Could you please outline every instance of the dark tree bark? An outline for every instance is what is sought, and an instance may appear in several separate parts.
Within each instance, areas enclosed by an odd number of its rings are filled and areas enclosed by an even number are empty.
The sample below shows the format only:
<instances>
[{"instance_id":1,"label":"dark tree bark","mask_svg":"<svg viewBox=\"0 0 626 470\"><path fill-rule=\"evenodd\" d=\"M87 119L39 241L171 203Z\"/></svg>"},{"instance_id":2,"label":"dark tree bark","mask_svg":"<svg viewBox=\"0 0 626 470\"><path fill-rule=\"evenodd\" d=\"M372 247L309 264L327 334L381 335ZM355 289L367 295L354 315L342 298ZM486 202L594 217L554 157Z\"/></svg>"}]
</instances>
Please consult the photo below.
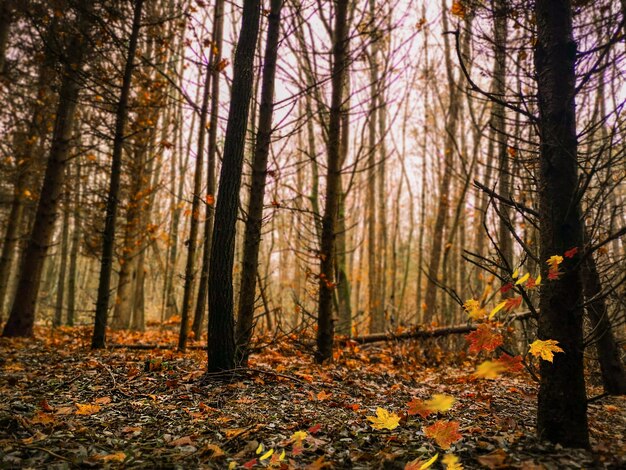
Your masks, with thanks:
<instances>
[{"instance_id":1,"label":"dark tree bark","mask_svg":"<svg viewBox=\"0 0 626 470\"><path fill-rule=\"evenodd\" d=\"M236 332L236 342L238 350L238 362L247 363L249 343L252 335L256 293L256 284L263 212L263 205L267 173L267 163L271 144L274 89L276 66L280 28L280 17L282 6L282 0L272 0L270 13L268 19L268 27L263 70L259 119L254 153L252 163L252 175L248 201L247 220L246 218L238 317Z\"/></svg>"},{"instance_id":2,"label":"dark tree bark","mask_svg":"<svg viewBox=\"0 0 626 470\"><path fill-rule=\"evenodd\" d=\"M339 204L339 183L341 176L341 121L347 59L348 36L347 31L347 18L348 0L335 0L335 17L332 72L331 83L332 91L329 118L327 172L324 214L322 218L322 230L321 234L318 315L318 321L316 361L320 363L327 360L332 360L332 350L334 334L333 305L333 292L335 288L334 277L334 261L337 215Z\"/></svg>"},{"instance_id":3,"label":"dark tree bark","mask_svg":"<svg viewBox=\"0 0 626 470\"><path fill-rule=\"evenodd\" d=\"M77 28L72 34L67 48L62 81L60 89L51 146L33 227L23 255L15 299L9 318L3 332L3 336L11 337L20 336L32 336L35 317L35 312L44 263L51 243L59 204L64 184L65 168L67 163L78 97L82 86L81 74L90 43L88 35L93 23L92 12L94 4L88 1L78 10Z\"/></svg>"},{"instance_id":4,"label":"dark tree bark","mask_svg":"<svg viewBox=\"0 0 626 470\"><path fill-rule=\"evenodd\" d=\"M123 147L125 136L125 130L128 117L127 109L137 46L141 24L141 13L143 5L143 0L135 0L133 21L122 85L116 111L116 123L113 150L111 172L107 202L103 240L103 250L98 288L94 329L92 339L92 348L104 348L107 320L111 293L110 286L114 256L115 234L120 188L120 183Z\"/></svg>"},{"instance_id":5,"label":"dark tree bark","mask_svg":"<svg viewBox=\"0 0 626 470\"><path fill-rule=\"evenodd\" d=\"M261 5L259 0L244 0L242 25L235 55L230 107L225 139L225 143L215 215L214 232L212 241L209 274L208 308L209 314L208 337L208 372L231 371L235 366L235 346L233 304L233 272L235 241L235 229L239 204L239 196L247 125L254 78L254 57L258 37Z\"/></svg>"},{"instance_id":6,"label":"dark tree bark","mask_svg":"<svg viewBox=\"0 0 626 470\"><path fill-rule=\"evenodd\" d=\"M210 122L208 140L207 171L207 199L205 209L205 220L202 263L195 314L192 329L197 340L201 337L207 301L208 283L208 278L210 262L211 243L213 231L214 206L208 198L215 198L215 174L219 109L220 75L219 64L222 58L221 51L223 40L224 6L224 0L216 0L214 17L215 25L213 33L213 48L210 53L213 78L212 78Z\"/></svg>"},{"instance_id":7,"label":"dark tree bark","mask_svg":"<svg viewBox=\"0 0 626 470\"><path fill-rule=\"evenodd\" d=\"M3 72L5 67L6 49L7 49L10 27L13 20L14 4L14 0L0 0L0 76Z\"/></svg>"},{"instance_id":8,"label":"dark tree bark","mask_svg":"<svg viewBox=\"0 0 626 470\"><path fill-rule=\"evenodd\" d=\"M544 261L573 247L583 247L583 230L578 200L577 149L575 99L575 74L576 44L573 37L571 0L535 0L535 14L537 25L537 43L535 51L535 62L538 93L540 148L539 182L541 259ZM579 255L563 264L564 273L558 280L546 281L541 287L538 338L557 340L564 353L555 354L553 363L541 360L541 378L538 401L537 432L541 438L570 447L589 447L585 384L583 370L583 289ZM548 280L547 263L542 264L542 276Z\"/></svg>"}]
</instances>

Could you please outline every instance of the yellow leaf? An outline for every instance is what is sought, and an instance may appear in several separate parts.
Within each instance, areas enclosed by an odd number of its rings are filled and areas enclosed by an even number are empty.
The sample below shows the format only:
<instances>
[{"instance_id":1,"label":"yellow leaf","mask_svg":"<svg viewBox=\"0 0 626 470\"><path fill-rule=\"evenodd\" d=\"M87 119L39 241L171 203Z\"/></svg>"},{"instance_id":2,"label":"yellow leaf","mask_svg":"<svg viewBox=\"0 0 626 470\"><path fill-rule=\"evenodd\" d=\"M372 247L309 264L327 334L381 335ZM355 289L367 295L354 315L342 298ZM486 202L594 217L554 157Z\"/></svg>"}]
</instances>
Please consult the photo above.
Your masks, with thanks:
<instances>
[{"instance_id":1,"label":"yellow leaf","mask_svg":"<svg viewBox=\"0 0 626 470\"><path fill-rule=\"evenodd\" d=\"M558 341L550 339L551 340L537 340L533 342L530 346L529 352L536 357L541 357L541 359L551 362L553 362L554 354L556 352L564 352L563 349L558 346Z\"/></svg>"},{"instance_id":2,"label":"yellow leaf","mask_svg":"<svg viewBox=\"0 0 626 470\"><path fill-rule=\"evenodd\" d=\"M524 275L515 282L515 285L519 285L525 283L523 282L527 281L531 274L527 273Z\"/></svg>"},{"instance_id":3,"label":"yellow leaf","mask_svg":"<svg viewBox=\"0 0 626 470\"><path fill-rule=\"evenodd\" d=\"M549 265L551 270L558 270L559 265L563 262L563 257L558 255L553 255L547 260L547 264Z\"/></svg>"},{"instance_id":4,"label":"yellow leaf","mask_svg":"<svg viewBox=\"0 0 626 470\"><path fill-rule=\"evenodd\" d=\"M77 415L91 415L96 413L100 411L101 407L99 405L81 404L77 403L74 405L78 408L77 409L75 413Z\"/></svg>"},{"instance_id":5,"label":"yellow leaf","mask_svg":"<svg viewBox=\"0 0 626 470\"><path fill-rule=\"evenodd\" d=\"M270 457L274 453L274 449L273 448L271 449L262 455L259 459L261 461L266 459Z\"/></svg>"},{"instance_id":6,"label":"yellow leaf","mask_svg":"<svg viewBox=\"0 0 626 470\"><path fill-rule=\"evenodd\" d=\"M469 299L462 305L468 314L471 319L478 320L486 316L487 314L486 310L482 307L480 302L475 299Z\"/></svg>"},{"instance_id":7,"label":"yellow leaf","mask_svg":"<svg viewBox=\"0 0 626 470\"><path fill-rule=\"evenodd\" d=\"M392 430L399 426L400 417L396 413L389 413L389 412L379 407L376 410L377 417L369 416L366 418L371 422L371 426L375 429L381 430L386 429Z\"/></svg>"},{"instance_id":8,"label":"yellow leaf","mask_svg":"<svg viewBox=\"0 0 626 470\"><path fill-rule=\"evenodd\" d=\"M445 466L445 470L463 470L463 467L460 461L459 457L453 454L447 454L443 457L442 462Z\"/></svg>"},{"instance_id":9,"label":"yellow leaf","mask_svg":"<svg viewBox=\"0 0 626 470\"><path fill-rule=\"evenodd\" d=\"M425 462L421 461L419 458L407 463L404 468L404 470L425 470L434 464L438 457L438 454L435 454L432 458Z\"/></svg>"},{"instance_id":10,"label":"yellow leaf","mask_svg":"<svg viewBox=\"0 0 626 470\"><path fill-rule=\"evenodd\" d=\"M233 470L237 467L237 463L236 461L232 461L229 463L228 470Z\"/></svg>"},{"instance_id":11,"label":"yellow leaf","mask_svg":"<svg viewBox=\"0 0 626 470\"><path fill-rule=\"evenodd\" d=\"M264 447L262 443L260 443L256 450L256 453L257 455L264 451Z\"/></svg>"},{"instance_id":12,"label":"yellow leaf","mask_svg":"<svg viewBox=\"0 0 626 470\"><path fill-rule=\"evenodd\" d=\"M492 319L501 309L505 307L507 302L505 301L504 301L495 306L494 309L492 309L489 315L489 319Z\"/></svg>"},{"instance_id":13,"label":"yellow leaf","mask_svg":"<svg viewBox=\"0 0 626 470\"><path fill-rule=\"evenodd\" d=\"M512 278L515 279L519 276L519 270L517 269L515 269L512 275Z\"/></svg>"},{"instance_id":14,"label":"yellow leaf","mask_svg":"<svg viewBox=\"0 0 626 470\"><path fill-rule=\"evenodd\" d=\"M487 360L480 364L475 371L474 376L478 378L493 379L497 378L500 374L506 371L507 369L506 365L498 361L491 361Z\"/></svg>"},{"instance_id":15,"label":"yellow leaf","mask_svg":"<svg viewBox=\"0 0 626 470\"><path fill-rule=\"evenodd\" d=\"M452 408L453 404L456 402L454 397L441 394L434 394L431 399L427 400L425 404L431 410L435 412L443 412L447 411Z\"/></svg>"},{"instance_id":16,"label":"yellow leaf","mask_svg":"<svg viewBox=\"0 0 626 470\"><path fill-rule=\"evenodd\" d=\"M536 279L535 282L535 286L539 286L541 284L541 280L542 280L541 274L539 274Z\"/></svg>"}]
</instances>

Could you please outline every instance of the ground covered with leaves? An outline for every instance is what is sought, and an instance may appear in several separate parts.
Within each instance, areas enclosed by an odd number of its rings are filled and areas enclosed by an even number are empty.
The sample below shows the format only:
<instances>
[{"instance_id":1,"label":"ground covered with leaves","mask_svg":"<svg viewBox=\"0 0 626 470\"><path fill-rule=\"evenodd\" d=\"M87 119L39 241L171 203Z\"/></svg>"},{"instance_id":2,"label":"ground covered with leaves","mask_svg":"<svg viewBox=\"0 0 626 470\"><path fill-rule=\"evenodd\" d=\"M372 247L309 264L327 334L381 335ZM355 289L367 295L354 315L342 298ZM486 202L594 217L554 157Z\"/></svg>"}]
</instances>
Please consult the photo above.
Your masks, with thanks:
<instances>
[{"instance_id":1,"label":"ground covered with leaves","mask_svg":"<svg viewBox=\"0 0 626 470\"><path fill-rule=\"evenodd\" d=\"M199 347L183 354L164 349L139 350L119 348L96 352L89 351L89 329L38 329L36 339L0 339L0 467L5 468L291 468L362 468L417 469L438 456L431 468L494 468L546 469L569 468L626 468L626 399L606 396L589 404L589 419L593 452L565 449L538 441L534 435L537 386L525 372L482 381L472 377L476 361L456 359L455 363L441 355L436 366L426 364L419 345L410 342L343 347L331 365L316 366L307 351L286 340L251 357L250 367L229 378L208 377L204 374L205 354ZM154 330L142 335L113 337L111 343L174 344L174 332ZM590 396L600 394L602 389L590 388Z\"/></svg>"}]
</instances>

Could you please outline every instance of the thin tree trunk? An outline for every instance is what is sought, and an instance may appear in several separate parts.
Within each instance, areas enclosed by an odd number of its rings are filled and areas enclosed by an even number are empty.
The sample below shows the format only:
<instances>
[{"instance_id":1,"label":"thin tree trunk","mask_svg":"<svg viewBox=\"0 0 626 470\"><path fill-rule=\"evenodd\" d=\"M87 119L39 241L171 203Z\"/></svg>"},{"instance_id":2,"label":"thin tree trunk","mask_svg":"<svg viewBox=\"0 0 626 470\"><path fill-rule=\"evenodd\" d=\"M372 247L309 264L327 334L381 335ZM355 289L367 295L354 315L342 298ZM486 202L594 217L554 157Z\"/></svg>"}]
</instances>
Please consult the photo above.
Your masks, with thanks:
<instances>
[{"instance_id":1,"label":"thin tree trunk","mask_svg":"<svg viewBox=\"0 0 626 470\"><path fill-rule=\"evenodd\" d=\"M65 291L67 268L69 245L69 229L70 199L68 190L66 190L65 201L63 209L63 215L61 241L60 264L56 298L54 319L53 320L53 326L57 327L62 324L65 299Z\"/></svg>"},{"instance_id":2,"label":"thin tree trunk","mask_svg":"<svg viewBox=\"0 0 626 470\"><path fill-rule=\"evenodd\" d=\"M535 62L538 90L540 153L539 186L541 259L545 260L575 247L583 247L583 232L578 197L577 153L575 99L575 73L576 45L573 36L571 0L535 0L535 14L537 25L537 43L535 51ZM565 353L555 354L554 362L540 361L541 378L538 400L537 431L541 438L570 447L590 447L586 411L587 405L583 364L583 290L579 253L562 265L564 273L558 280L547 281L542 287L540 295L540 310L538 335L541 340L556 340ZM542 265L542 276L548 280L547 263Z\"/></svg>"},{"instance_id":3,"label":"thin tree trunk","mask_svg":"<svg viewBox=\"0 0 626 470\"><path fill-rule=\"evenodd\" d=\"M135 0L133 22L120 96L116 111L116 121L110 178L105 219L105 227L103 235L103 252L101 262L96 304L96 310L94 328L92 339L92 348L105 348L105 336L109 306L111 277L114 258L115 235L118 207L123 148L125 137L125 130L128 117L127 110L135 58L141 22L141 13L143 5L143 0Z\"/></svg>"},{"instance_id":4,"label":"thin tree trunk","mask_svg":"<svg viewBox=\"0 0 626 470\"><path fill-rule=\"evenodd\" d=\"M239 205L239 199L247 124L254 79L254 56L258 37L261 5L259 0L244 0L241 30L235 55L230 105L215 216L214 231L211 248L208 301L209 316L208 339L208 372L232 370L235 366L236 349L234 332L233 299L233 272L235 241L235 229Z\"/></svg>"},{"instance_id":5,"label":"thin tree trunk","mask_svg":"<svg viewBox=\"0 0 626 470\"><path fill-rule=\"evenodd\" d=\"M197 340L201 337L204 317L207 304L208 278L210 262L211 242L213 231L214 203L215 193L215 178L219 108L220 78L219 64L222 57L221 51L223 40L224 6L224 0L216 0L214 18L215 23L213 35L213 48L210 54L213 77L212 82L210 119L208 141L207 170L207 197L205 209L205 224L204 231L202 265L196 307L192 329Z\"/></svg>"},{"instance_id":6,"label":"thin tree trunk","mask_svg":"<svg viewBox=\"0 0 626 470\"><path fill-rule=\"evenodd\" d=\"M68 298L67 317L66 324L69 326L74 326L75 320L77 290L76 289L76 284L78 273L77 267L80 248L81 232L82 234L81 225L81 170L82 166L78 158L75 163L76 167L76 176L74 194L73 223L72 246L71 245L68 290Z\"/></svg>"}]
</instances>

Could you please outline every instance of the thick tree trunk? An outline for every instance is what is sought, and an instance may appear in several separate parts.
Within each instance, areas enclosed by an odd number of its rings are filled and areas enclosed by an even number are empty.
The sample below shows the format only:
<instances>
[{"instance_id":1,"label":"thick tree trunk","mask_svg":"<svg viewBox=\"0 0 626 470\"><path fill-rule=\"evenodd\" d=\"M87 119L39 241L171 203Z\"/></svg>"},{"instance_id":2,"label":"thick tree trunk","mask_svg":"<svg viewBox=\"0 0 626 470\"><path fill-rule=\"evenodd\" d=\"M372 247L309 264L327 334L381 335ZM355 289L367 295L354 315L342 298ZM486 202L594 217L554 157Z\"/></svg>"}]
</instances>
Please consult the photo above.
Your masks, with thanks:
<instances>
[{"instance_id":1,"label":"thick tree trunk","mask_svg":"<svg viewBox=\"0 0 626 470\"><path fill-rule=\"evenodd\" d=\"M53 235L59 202L64 184L65 169L70 145L78 97L82 86L81 73L90 42L86 36L92 24L91 12L94 5L90 1L78 12L77 29L67 47L67 60L60 90L52 141L42 188L32 231L25 249L20 271L14 304L2 336L12 337L17 336L32 336L35 317L35 313L43 267Z\"/></svg>"},{"instance_id":2,"label":"thick tree trunk","mask_svg":"<svg viewBox=\"0 0 626 470\"><path fill-rule=\"evenodd\" d=\"M270 13L268 19L268 25L262 81L260 109L255 149L252 162L252 175L249 195L242 263L242 267L236 340L238 351L238 360L244 364L247 363L248 349L254 326L253 322L254 318L256 291L256 277L258 266L259 252L263 214L263 205L267 173L267 164L271 143L275 73L280 32L280 18L282 6L282 0L272 0Z\"/></svg>"},{"instance_id":3,"label":"thick tree trunk","mask_svg":"<svg viewBox=\"0 0 626 470\"><path fill-rule=\"evenodd\" d=\"M14 6L13 4L15 0L0 0L0 75L3 74L5 67L6 51L8 43L10 28L13 18L13 10Z\"/></svg>"},{"instance_id":4,"label":"thick tree trunk","mask_svg":"<svg viewBox=\"0 0 626 470\"><path fill-rule=\"evenodd\" d=\"M541 259L545 262L550 256L562 254L573 247L583 247L583 232L577 190L578 186L575 99L575 73L576 45L573 36L571 0L535 0L535 14L537 25L537 43L535 51L535 62L538 90L540 149L539 187ZM579 254L562 265L564 273L558 280L548 280L547 263L542 263L542 275L547 281L541 287L538 338L557 340L564 353L555 354L554 362L541 361L541 378L538 401L537 431L541 438L570 447L589 447L589 440L586 410L587 406L583 366L583 287Z\"/></svg>"},{"instance_id":5,"label":"thick tree trunk","mask_svg":"<svg viewBox=\"0 0 626 470\"><path fill-rule=\"evenodd\" d=\"M239 198L247 124L254 77L254 56L258 37L261 5L259 0L244 0L241 28L235 55L229 114L225 139L225 143L215 215L214 230L211 248L208 301L209 320L208 333L208 372L232 370L235 366L235 346L233 304L233 272L235 241L235 229L239 205Z\"/></svg>"},{"instance_id":6,"label":"thick tree trunk","mask_svg":"<svg viewBox=\"0 0 626 470\"><path fill-rule=\"evenodd\" d=\"M215 186L215 179L219 109L220 75L219 64L222 58L221 50L223 41L224 0L216 0L214 18L215 24L213 34L213 48L210 54L213 77L212 79L210 120L208 137L207 172L207 197L205 209L205 224L204 231L202 265L196 307L192 329L197 340L201 336L207 302L209 268L213 229Z\"/></svg>"},{"instance_id":7,"label":"thick tree trunk","mask_svg":"<svg viewBox=\"0 0 626 470\"><path fill-rule=\"evenodd\" d=\"M116 111L116 122L110 178L105 219L105 227L103 237L103 249L97 295L95 321L92 339L92 348L105 348L105 336L109 306L111 277L114 259L115 235L120 189L120 183L123 148L125 137L125 132L128 115L127 110L135 58L141 22L141 13L143 5L143 0L136 0L134 11L133 23L120 95Z\"/></svg>"},{"instance_id":8,"label":"thick tree trunk","mask_svg":"<svg viewBox=\"0 0 626 470\"><path fill-rule=\"evenodd\" d=\"M344 95L343 91L347 69L347 50L348 46L347 19L348 0L335 0L335 17L332 72L331 83L332 88L329 121L327 171L324 215L322 219L322 227L320 253L320 262L316 361L320 363L327 360L332 360L332 349L334 333L333 304L332 300L335 287L334 276L334 252L336 233L336 226L339 197L339 183L341 176L341 118Z\"/></svg>"}]
</instances>

